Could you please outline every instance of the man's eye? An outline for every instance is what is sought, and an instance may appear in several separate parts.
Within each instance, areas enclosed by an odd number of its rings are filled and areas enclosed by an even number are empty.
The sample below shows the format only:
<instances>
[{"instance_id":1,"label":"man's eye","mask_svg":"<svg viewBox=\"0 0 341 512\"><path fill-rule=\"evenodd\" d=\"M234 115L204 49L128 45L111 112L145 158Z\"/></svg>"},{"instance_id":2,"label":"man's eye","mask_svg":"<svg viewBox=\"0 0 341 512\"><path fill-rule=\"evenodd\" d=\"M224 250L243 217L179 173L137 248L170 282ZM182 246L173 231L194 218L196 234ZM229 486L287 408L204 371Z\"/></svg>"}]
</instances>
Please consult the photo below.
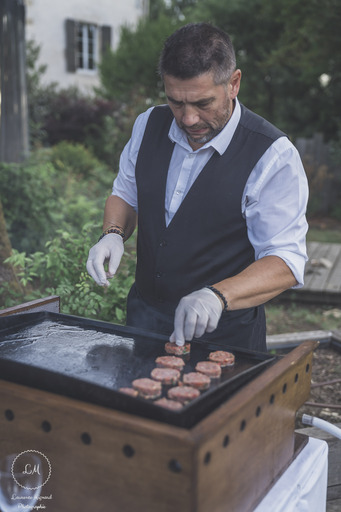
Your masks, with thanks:
<instances>
[{"instance_id":1,"label":"man's eye","mask_svg":"<svg viewBox=\"0 0 341 512\"><path fill-rule=\"evenodd\" d=\"M208 102L204 102L206 103L201 103L197 104L198 108L203 109L207 108L208 106L209 108L210 103Z\"/></svg>"},{"instance_id":2,"label":"man's eye","mask_svg":"<svg viewBox=\"0 0 341 512\"><path fill-rule=\"evenodd\" d=\"M171 99L168 100L170 104L171 104L173 108L180 108L184 105L183 104L182 102L177 102Z\"/></svg>"}]
</instances>

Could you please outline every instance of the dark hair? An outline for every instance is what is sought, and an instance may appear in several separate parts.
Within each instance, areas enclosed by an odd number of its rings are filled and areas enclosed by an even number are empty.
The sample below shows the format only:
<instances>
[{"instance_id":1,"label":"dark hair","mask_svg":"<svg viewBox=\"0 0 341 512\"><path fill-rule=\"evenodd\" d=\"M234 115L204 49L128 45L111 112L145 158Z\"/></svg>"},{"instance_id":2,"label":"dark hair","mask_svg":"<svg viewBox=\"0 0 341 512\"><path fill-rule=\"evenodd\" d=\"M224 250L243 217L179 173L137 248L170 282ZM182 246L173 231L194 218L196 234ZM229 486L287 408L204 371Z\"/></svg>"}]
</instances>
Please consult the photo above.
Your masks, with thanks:
<instances>
[{"instance_id":1,"label":"dark hair","mask_svg":"<svg viewBox=\"0 0 341 512\"><path fill-rule=\"evenodd\" d=\"M236 67L236 62L234 49L232 43L228 34L216 27L208 23L191 23L182 27L173 33L165 42L159 61L159 73L162 78L166 75L170 75L180 79L189 79L200 75L207 72L213 71L214 75L214 80L217 85L228 81Z\"/></svg>"}]
</instances>

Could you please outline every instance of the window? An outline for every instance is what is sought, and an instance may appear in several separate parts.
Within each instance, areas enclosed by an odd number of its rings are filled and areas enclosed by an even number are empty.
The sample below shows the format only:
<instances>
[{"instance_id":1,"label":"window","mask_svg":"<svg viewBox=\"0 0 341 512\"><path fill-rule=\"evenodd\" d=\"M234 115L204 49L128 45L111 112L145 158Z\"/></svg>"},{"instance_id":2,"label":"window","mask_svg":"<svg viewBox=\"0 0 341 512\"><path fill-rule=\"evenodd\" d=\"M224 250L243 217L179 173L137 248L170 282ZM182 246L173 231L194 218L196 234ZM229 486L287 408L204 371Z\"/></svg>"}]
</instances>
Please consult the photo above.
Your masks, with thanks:
<instances>
[{"instance_id":1,"label":"window","mask_svg":"<svg viewBox=\"0 0 341 512\"><path fill-rule=\"evenodd\" d=\"M85 70L96 71L97 66L96 63L101 56L111 45L111 27L107 26L100 27L94 24L77 21L69 19L66 22L66 51L67 71L72 72L79 70Z\"/></svg>"},{"instance_id":2,"label":"window","mask_svg":"<svg viewBox=\"0 0 341 512\"><path fill-rule=\"evenodd\" d=\"M76 68L79 69L92 70L96 69L96 58L97 26L85 23L76 23Z\"/></svg>"}]
</instances>

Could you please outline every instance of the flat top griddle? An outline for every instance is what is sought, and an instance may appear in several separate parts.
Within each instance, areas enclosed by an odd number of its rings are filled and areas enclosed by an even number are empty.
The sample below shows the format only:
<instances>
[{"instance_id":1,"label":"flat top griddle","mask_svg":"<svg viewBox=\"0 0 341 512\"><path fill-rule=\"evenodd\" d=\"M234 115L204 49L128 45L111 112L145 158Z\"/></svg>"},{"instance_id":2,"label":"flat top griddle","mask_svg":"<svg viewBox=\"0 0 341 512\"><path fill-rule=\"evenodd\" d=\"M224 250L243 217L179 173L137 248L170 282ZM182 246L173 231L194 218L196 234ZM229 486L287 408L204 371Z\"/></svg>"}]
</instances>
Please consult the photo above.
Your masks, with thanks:
<instances>
[{"instance_id":1,"label":"flat top griddle","mask_svg":"<svg viewBox=\"0 0 341 512\"><path fill-rule=\"evenodd\" d=\"M186 428L190 428L217 407L243 385L277 359L269 354L243 350L233 347L227 348L235 354L236 360L234 367L224 369L220 379L214 379L209 389L179 411L170 411L159 406L148 400L129 396L119 391L120 387L131 386L131 382L136 378L149 377L158 356L165 355L164 346L168 339L167 337L133 328L58 313L39 312L0 318L0 378L21 384L163 422ZM195 370L196 363L207 359L209 352L225 348L213 343L196 340L191 343L191 354L185 357L185 373ZM162 393L166 397L167 388Z\"/></svg>"}]
</instances>

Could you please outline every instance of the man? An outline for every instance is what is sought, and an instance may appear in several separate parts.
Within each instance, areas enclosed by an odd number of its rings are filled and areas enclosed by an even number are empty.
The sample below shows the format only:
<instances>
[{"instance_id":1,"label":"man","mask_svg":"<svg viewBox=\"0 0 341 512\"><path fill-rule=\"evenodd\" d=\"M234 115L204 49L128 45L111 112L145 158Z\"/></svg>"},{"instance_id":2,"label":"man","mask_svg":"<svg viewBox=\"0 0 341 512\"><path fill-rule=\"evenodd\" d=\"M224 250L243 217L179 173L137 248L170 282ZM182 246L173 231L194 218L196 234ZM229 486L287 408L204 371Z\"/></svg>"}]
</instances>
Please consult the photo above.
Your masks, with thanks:
<instances>
[{"instance_id":1,"label":"man","mask_svg":"<svg viewBox=\"0 0 341 512\"><path fill-rule=\"evenodd\" d=\"M170 340L180 345L194 337L256 350L266 350L264 303L290 287L302 286L306 257L305 240L307 225L305 215L308 193L306 177L297 151L283 133L239 103L237 97L241 80L241 71L236 68L235 54L228 34L209 24L187 24L169 37L165 44L160 58L159 69L164 84L168 105L151 108L136 119L131 138L121 156L119 173L105 207L102 239L90 250L87 270L99 285L109 285L108 279L114 276L123 253L123 243L134 231L138 213L138 229L136 281L129 294L127 305L127 324L170 335ZM104 260L108 260L108 273L104 271Z\"/></svg>"}]
</instances>

